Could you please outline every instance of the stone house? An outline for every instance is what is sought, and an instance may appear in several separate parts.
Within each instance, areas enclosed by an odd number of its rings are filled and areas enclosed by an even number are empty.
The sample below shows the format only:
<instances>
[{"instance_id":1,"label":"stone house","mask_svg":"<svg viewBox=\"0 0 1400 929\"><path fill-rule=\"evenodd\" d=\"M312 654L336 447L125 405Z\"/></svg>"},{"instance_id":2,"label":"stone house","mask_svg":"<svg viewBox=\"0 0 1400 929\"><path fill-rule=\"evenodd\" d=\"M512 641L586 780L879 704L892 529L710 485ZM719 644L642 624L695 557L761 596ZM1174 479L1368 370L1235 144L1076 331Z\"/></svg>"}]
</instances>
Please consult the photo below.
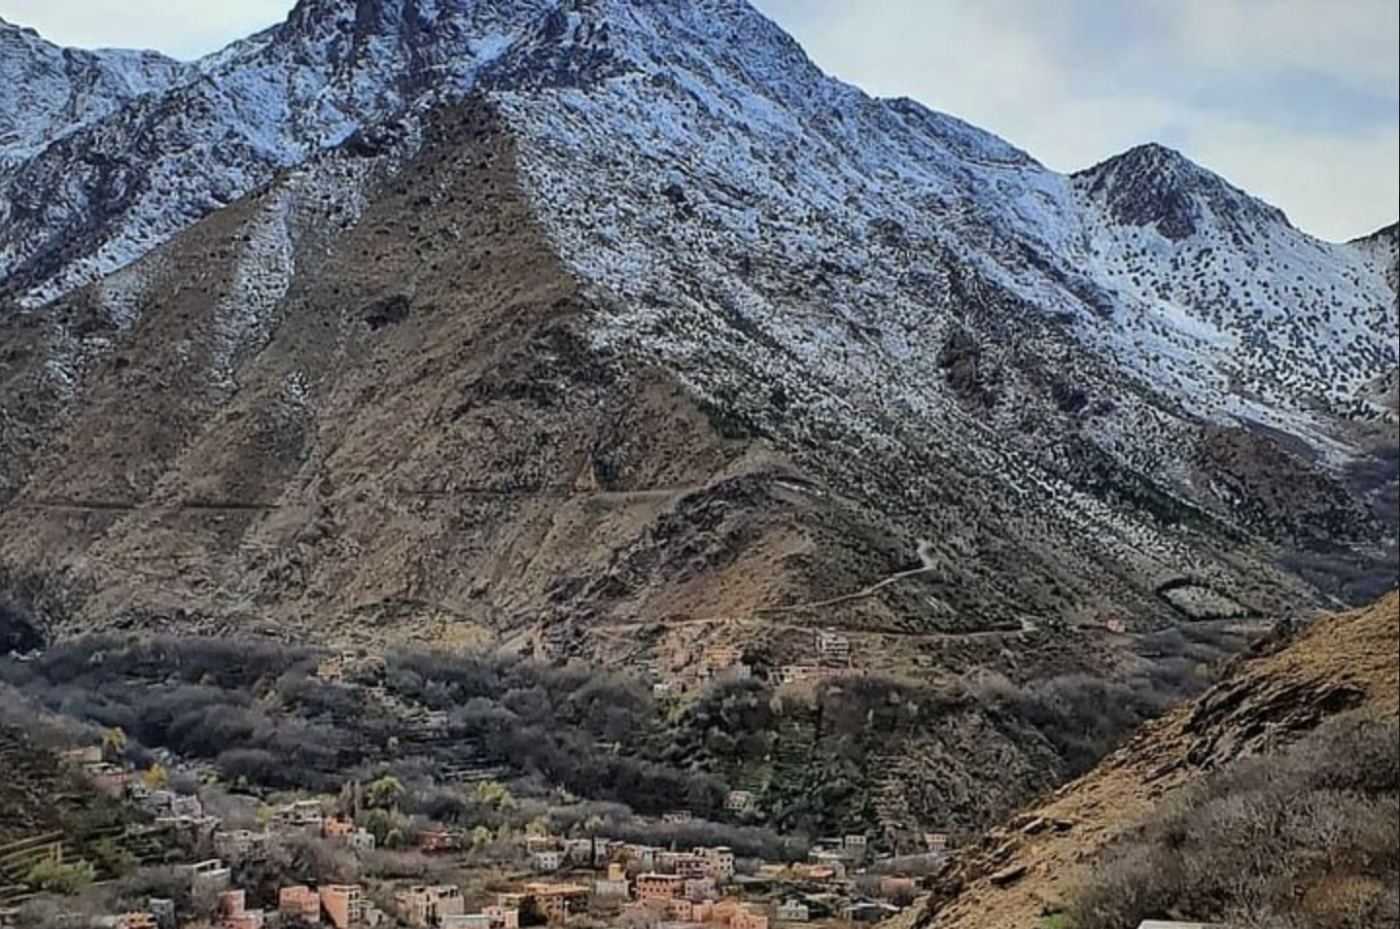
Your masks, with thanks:
<instances>
[{"instance_id":1,"label":"stone house","mask_svg":"<svg viewBox=\"0 0 1400 929\"><path fill-rule=\"evenodd\" d=\"M776 920L781 923L805 923L810 921L810 908L806 903L795 900L789 900L778 905L775 914Z\"/></svg>"},{"instance_id":2,"label":"stone house","mask_svg":"<svg viewBox=\"0 0 1400 929\"><path fill-rule=\"evenodd\" d=\"M358 828L346 837L346 843L351 850L361 854L374 851L376 847L376 840L374 834L363 828Z\"/></svg>"},{"instance_id":3,"label":"stone house","mask_svg":"<svg viewBox=\"0 0 1400 929\"><path fill-rule=\"evenodd\" d=\"M229 888L231 881L231 872L219 859L211 859L199 863L177 866L177 874L189 879L192 894L196 896L209 895L216 895Z\"/></svg>"},{"instance_id":4,"label":"stone house","mask_svg":"<svg viewBox=\"0 0 1400 929\"><path fill-rule=\"evenodd\" d=\"M587 887L575 884L530 883L526 885L525 892L534 899L542 912L552 920L566 921L570 916L587 911L590 899L590 892Z\"/></svg>"},{"instance_id":5,"label":"stone house","mask_svg":"<svg viewBox=\"0 0 1400 929\"><path fill-rule=\"evenodd\" d=\"M564 859L564 852L556 849L535 851L531 856L531 868L537 873L553 873L558 871L563 867Z\"/></svg>"},{"instance_id":6,"label":"stone house","mask_svg":"<svg viewBox=\"0 0 1400 929\"><path fill-rule=\"evenodd\" d=\"M323 828L325 817L318 800L300 800L279 808L273 813L273 826L282 831L306 830L320 834Z\"/></svg>"},{"instance_id":7,"label":"stone house","mask_svg":"<svg viewBox=\"0 0 1400 929\"><path fill-rule=\"evenodd\" d=\"M497 905L483 908L482 913L491 919L493 929L520 929L520 913L518 908L510 908Z\"/></svg>"},{"instance_id":8,"label":"stone house","mask_svg":"<svg viewBox=\"0 0 1400 929\"><path fill-rule=\"evenodd\" d=\"M842 634L832 631L818 633L817 640L817 650L822 663L829 666L842 667L849 666L851 658L851 647L849 639Z\"/></svg>"},{"instance_id":9,"label":"stone house","mask_svg":"<svg viewBox=\"0 0 1400 929\"><path fill-rule=\"evenodd\" d=\"M613 863L609 865L606 877L595 880L594 893L599 899L614 900L625 900L630 898L631 884L627 877L626 870L620 863Z\"/></svg>"},{"instance_id":10,"label":"stone house","mask_svg":"<svg viewBox=\"0 0 1400 929\"><path fill-rule=\"evenodd\" d=\"M715 880L709 877L685 879L683 886L683 896L690 901L713 900L719 895Z\"/></svg>"},{"instance_id":11,"label":"stone house","mask_svg":"<svg viewBox=\"0 0 1400 929\"><path fill-rule=\"evenodd\" d=\"M725 805L726 810L732 812L741 812L752 807L754 803L754 796L752 792L744 790L733 790L727 795Z\"/></svg>"},{"instance_id":12,"label":"stone house","mask_svg":"<svg viewBox=\"0 0 1400 929\"><path fill-rule=\"evenodd\" d=\"M705 875L720 883L724 883L733 879L736 871L736 857L732 849L726 846L719 846L699 850L698 853L703 857L707 864Z\"/></svg>"}]
</instances>

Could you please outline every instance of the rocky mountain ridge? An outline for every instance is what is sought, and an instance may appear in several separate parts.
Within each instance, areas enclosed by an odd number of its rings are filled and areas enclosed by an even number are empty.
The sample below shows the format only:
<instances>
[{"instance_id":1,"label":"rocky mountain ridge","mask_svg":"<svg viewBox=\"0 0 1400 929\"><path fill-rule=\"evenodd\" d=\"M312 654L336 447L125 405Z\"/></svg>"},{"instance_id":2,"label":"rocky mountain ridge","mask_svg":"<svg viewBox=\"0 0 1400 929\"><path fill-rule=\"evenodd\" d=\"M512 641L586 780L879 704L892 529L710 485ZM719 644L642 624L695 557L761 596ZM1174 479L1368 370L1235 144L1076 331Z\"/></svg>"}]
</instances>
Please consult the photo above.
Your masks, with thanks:
<instances>
[{"instance_id":1,"label":"rocky mountain ridge","mask_svg":"<svg viewBox=\"0 0 1400 929\"><path fill-rule=\"evenodd\" d=\"M44 147L112 114L140 96L161 92L181 79L190 68L154 52L115 50L90 51L60 48L42 39L36 32L9 23L0 17L0 173L38 154Z\"/></svg>"},{"instance_id":2,"label":"rocky mountain ridge","mask_svg":"<svg viewBox=\"0 0 1400 929\"><path fill-rule=\"evenodd\" d=\"M1324 244L1181 156L1150 145L1071 178L1052 173L1006 142L907 100L878 101L821 74L790 38L740 0L372 0L303 0L284 24L208 57L103 117L75 123L30 157L0 168L0 408L3 574L58 626L119 614L137 621L260 621L361 634L381 621L402 634L516 635L541 626L563 647L613 651L643 624L677 647L694 635L761 636L830 623L859 632L867 655L908 649L924 661L1005 662L1021 629L1071 629L1119 613L1145 622L1273 615L1335 595L1366 596L1393 577L1394 537L1354 470L1394 444L1395 410L1376 400L1375 383L1396 369L1396 303L1384 249ZM849 598L913 563L916 539L929 538L927 575Z\"/></svg>"}]
</instances>

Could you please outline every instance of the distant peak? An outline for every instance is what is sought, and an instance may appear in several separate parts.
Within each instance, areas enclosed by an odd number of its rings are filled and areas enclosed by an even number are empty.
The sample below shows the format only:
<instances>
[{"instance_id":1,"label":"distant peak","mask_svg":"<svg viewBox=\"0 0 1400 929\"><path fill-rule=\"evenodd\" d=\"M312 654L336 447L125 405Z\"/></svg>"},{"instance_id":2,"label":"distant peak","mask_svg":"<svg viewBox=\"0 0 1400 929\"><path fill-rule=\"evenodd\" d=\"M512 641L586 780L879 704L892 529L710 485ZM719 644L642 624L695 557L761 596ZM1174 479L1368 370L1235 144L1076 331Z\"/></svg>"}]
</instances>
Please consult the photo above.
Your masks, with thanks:
<instances>
[{"instance_id":1,"label":"distant peak","mask_svg":"<svg viewBox=\"0 0 1400 929\"><path fill-rule=\"evenodd\" d=\"M1211 219L1247 236L1254 225L1291 225L1283 211L1252 196L1168 146L1153 142L1138 146L1073 176L1074 184L1094 200L1099 201L1114 219L1126 225L1153 226L1165 237L1176 240L1188 238L1200 231Z\"/></svg>"},{"instance_id":2,"label":"distant peak","mask_svg":"<svg viewBox=\"0 0 1400 929\"><path fill-rule=\"evenodd\" d=\"M1372 233L1353 240L1352 244L1385 243L1393 243L1400 242L1400 221L1382 228Z\"/></svg>"},{"instance_id":3,"label":"distant peak","mask_svg":"<svg viewBox=\"0 0 1400 929\"><path fill-rule=\"evenodd\" d=\"M45 41L36 29L11 22L0 16L0 33L19 34L41 41Z\"/></svg>"},{"instance_id":4,"label":"distant peak","mask_svg":"<svg viewBox=\"0 0 1400 929\"><path fill-rule=\"evenodd\" d=\"M1128 161L1144 161L1160 163L1180 164L1185 166L1198 167L1179 151L1159 142L1151 141L1134 147L1128 150L1111 160Z\"/></svg>"}]
</instances>

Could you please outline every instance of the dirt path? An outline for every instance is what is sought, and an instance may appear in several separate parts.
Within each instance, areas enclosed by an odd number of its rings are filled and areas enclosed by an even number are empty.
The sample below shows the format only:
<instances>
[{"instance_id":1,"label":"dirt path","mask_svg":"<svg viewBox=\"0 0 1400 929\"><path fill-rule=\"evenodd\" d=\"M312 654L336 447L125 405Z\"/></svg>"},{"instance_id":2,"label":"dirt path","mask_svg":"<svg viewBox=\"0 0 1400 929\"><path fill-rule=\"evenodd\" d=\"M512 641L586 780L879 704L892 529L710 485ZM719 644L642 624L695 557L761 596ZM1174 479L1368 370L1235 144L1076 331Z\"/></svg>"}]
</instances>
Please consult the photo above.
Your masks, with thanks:
<instances>
[{"instance_id":1,"label":"dirt path","mask_svg":"<svg viewBox=\"0 0 1400 929\"><path fill-rule=\"evenodd\" d=\"M757 616L787 615L793 613L826 608L873 597L880 591L900 581L913 577L933 573L933 567L924 567L894 574L866 588L852 593L821 601L814 601L787 606L762 608L756 611Z\"/></svg>"}]
</instances>

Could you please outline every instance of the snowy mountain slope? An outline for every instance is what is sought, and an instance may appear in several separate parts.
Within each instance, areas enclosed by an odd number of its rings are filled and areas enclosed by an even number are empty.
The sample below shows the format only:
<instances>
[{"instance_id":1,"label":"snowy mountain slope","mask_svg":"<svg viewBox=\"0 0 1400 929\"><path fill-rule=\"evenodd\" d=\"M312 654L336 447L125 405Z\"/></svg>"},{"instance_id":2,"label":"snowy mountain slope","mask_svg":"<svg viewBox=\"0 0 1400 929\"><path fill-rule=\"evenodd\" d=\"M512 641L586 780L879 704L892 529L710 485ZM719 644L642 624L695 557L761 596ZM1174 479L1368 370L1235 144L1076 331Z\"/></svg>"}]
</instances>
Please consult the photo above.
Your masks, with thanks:
<instances>
[{"instance_id":1,"label":"snowy mountain slope","mask_svg":"<svg viewBox=\"0 0 1400 929\"><path fill-rule=\"evenodd\" d=\"M326 232L287 232L285 210L335 208L347 229L394 188L390 176L464 95L502 114L529 207L586 300L589 351L635 372L661 370L695 397L724 436L777 449L820 499L847 501L861 517L826 517L786 564L821 594L846 594L829 550L860 549L852 564L888 566L888 554L851 526L884 526L894 539L932 538L944 585L884 601L879 622L920 628L1039 614L1073 622L1104 606L1144 616L1172 615L1195 589L1215 616L1308 598L1273 565L1279 552L1344 549L1359 586L1310 574L1310 583L1362 597L1393 573L1394 547L1347 485L1343 469L1375 451L1358 425L1395 420L1387 406L1359 400L1396 367L1396 295L1376 249L1323 244L1293 229L1282 215L1170 151L1149 145L1072 178L1053 173L1002 140L906 100L877 101L820 73L790 38L740 0L304 0L286 23L198 63L195 76L61 138L18 168L0 204L0 292L22 309L0 307L50 353L43 368L0 379L33 404L7 403L12 462L41 461L91 395L90 378L141 331L150 308L208 293L211 330L171 338L208 347L197 377L214 409L243 402L245 372L306 307L297 294ZM200 219L239 215L256 189L261 221L239 227L238 260L217 248L222 283L174 284L152 297L129 272L107 277L94 292L78 287L147 254L146 268L167 265L166 241ZM607 611L626 579L661 569L651 543L608 552L608 570L556 579L578 616ZM281 204L267 192L305 172L334 178ZM140 446L121 449L122 472L143 476L170 465L154 460L132 470ZM28 493L33 470L18 464L4 475L13 492ZM417 245L422 234L406 216L384 226ZM95 333L75 309L95 300L105 321ZM393 270L395 285L413 290L412 264ZM300 395L315 377L284 371ZM464 197L462 209L490 210L489 198ZM362 261L400 241L374 238ZM538 467L528 448L514 450L519 468Z\"/></svg>"},{"instance_id":2,"label":"snowy mountain slope","mask_svg":"<svg viewBox=\"0 0 1400 929\"><path fill-rule=\"evenodd\" d=\"M181 79L189 67L153 52L115 50L87 51L61 48L42 39L38 34L0 19L0 178L15 165L37 154L47 145L113 113L140 95L162 91Z\"/></svg>"},{"instance_id":3,"label":"snowy mountain slope","mask_svg":"<svg viewBox=\"0 0 1400 929\"><path fill-rule=\"evenodd\" d=\"M275 174L386 120L422 96L454 95L471 85L471 76L510 39L509 29L521 29L551 4L545 0L459 5L448 0L379 0L373 3L303 0L284 25L243 41L200 61L164 94L141 97L109 117L63 136L0 180L0 293L32 307L125 265L197 219L272 180Z\"/></svg>"},{"instance_id":4,"label":"snowy mountain slope","mask_svg":"<svg viewBox=\"0 0 1400 929\"><path fill-rule=\"evenodd\" d=\"M927 504L926 473L949 480L899 437L906 427L972 470L1010 476L1018 506L1054 509L1085 538L1182 568L1173 544L1093 497L1102 463L1151 477L1189 500L1220 512L1223 491L1199 471L1197 418L1277 428L1341 462L1353 453L1333 411L1315 405L1353 402L1366 377L1395 361L1394 310L1384 284L1345 251L1302 236L1278 213L1172 154L1180 173L1161 171L1159 148L1125 158L1100 191L1136 173L1174 190L1190 210L1213 205L1182 238L1199 252L1231 231L1229 262L1201 276L1168 254L1150 267L1180 292L1151 302L1129 287L1143 237L1135 219L1100 210L1082 180L1058 177L997 139L908 103L875 101L823 76L795 53L785 36L738 3L658 4L643 17L630 4L578 4L554 60L607 61L601 78L496 94L520 132L527 179L562 255L611 307L594 334L601 344L641 359L661 357L704 397L822 458L827 472L871 452L899 476L882 493L911 492L911 508ZM1311 316L1317 293L1222 308L1194 289L1211 280L1217 293L1242 266L1261 295L1298 275L1342 295ZM946 389L960 352L997 384ZM754 74L753 61L782 61L776 74ZM1268 325L1286 311L1304 318L1289 328ZM797 413L770 402L775 387ZM664 57L668 70L659 76L647 65ZM1232 339L1249 346L1241 357L1228 351Z\"/></svg>"},{"instance_id":5,"label":"snowy mountain slope","mask_svg":"<svg viewBox=\"0 0 1400 929\"><path fill-rule=\"evenodd\" d=\"M898 227L911 242L943 246L1045 312L1075 317L1082 337L1116 356L1136 378L1159 384L1199 416L1254 421L1304 435L1328 456L1343 458L1319 405L1333 413L1355 412L1360 387L1396 357L1389 284L1352 250L1322 243L1293 230L1284 216L1164 148L1147 145L1070 179L1051 173L1003 141L908 101L875 101L820 74L791 39L740 1L640 4L599 0L454 3L449 0L383 0L367 4L306 0L284 25L199 62L197 78L82 132L18 170L0 212L0 262L9 292L31 306L128 262L197 217L268 181L272 175L426 97L482 90L518 95L523 127L541 149L584 142L567 134L589 96L605 118L583 127L606 150L615 131L646 147L647 185L670 188L665 173L703 156L708 171L743 178L796 228L811 217L845 230ZM713 221L751 237L756 213L733 201ZM809 245L810 229L791 237L790 247Z\"/></svg>"},{"instance_id":6,"label":"snowy mountain slope","mask_svg":"<svg viewBox=\"0 0 1400 929\"><path fill-rule=\"evenodd\" d=\"M871 229L895 229L915 255L943 247L1047 313L1071 316L1082 336L1119 360L1135 378L1183 401L1194 415L1254 421L1304 435L1320 450L1344 458L1331 437L1330 414L1353 412L1362 384L1397 361L1395 302L1385 279L1347 248L1321 243L1293 229L1283 215L1165 149L1149 145L1067 181L997 140L907 103L874 102L798 63L781 67L782 81L750 77L747 61L780 59L788 50L783 39L755 33L728 32L717 9L740 16L729 3L690 4L656 31L660 14L639 25L626 5L609 16L600 7L578 21L596 34L601 20L632 36L629 47L612 54L636 62L631 73L587 88L567 88L518 98L514 110L550 166L539 186L546 204L590 197L587 190L563 190L573 175L567 152L579 145L594 152L593 164L618 164L598 190L629 183L636 195L617 202L592 202L594 224L624 210L653 227L619 237L640 250L670 218L661 210L635 214L657 190L675 189L667 171L691 180L689 212L710 234L724 229L736 254L766 235L813 254L839 253L866 288L875 287ZM614 281L643 269L623 255L612 272L600 266L609 250L590 240L587 271ZM645 43L686 50L670 54L671 81L648 80L645 64L659 53ZM629 138L640 158L629 160L616 152L616 138ZM900 297L887 291L876 298L896 315ZM555 222L577 238L580 223Z\"/></svg>"},{"instance_id":7,"label":"snowy mountain slope","mask_svg":"<svg viewBox=\"0 0 1400 929\"><path fill-rule=\"evenodd\" d=\"M1089 256L1099 280L1116 294L1117 311L1108 328L1113 350L1142 376L1164 376L1171 391L1188 398L1194 410L1215 420L1233 418L1257 422L1307 437L1320 451L1346 455L1329 437L1329 416L1367 415L1360 394L1368 381L1397 363L1395 288L1375 261L1349 247L1321 242L1293 229L1281 212L1257 201L1167 149L1148 145L1076 176L1074 184L1092 212Z\"/></svg>"},{"instance_id":8,"label":"snowy mountain slope","mask_svg":"<svg viewBox=\"0 0 1400 929\"><path fill-rule=\"evenodd\" d=\"M1349 243L1351 247L1362 252L1367 258L1382 270L1393 288L1400 292L1400 224L1393 224L1377 232Z\"/></svg>"}]
</instances>

